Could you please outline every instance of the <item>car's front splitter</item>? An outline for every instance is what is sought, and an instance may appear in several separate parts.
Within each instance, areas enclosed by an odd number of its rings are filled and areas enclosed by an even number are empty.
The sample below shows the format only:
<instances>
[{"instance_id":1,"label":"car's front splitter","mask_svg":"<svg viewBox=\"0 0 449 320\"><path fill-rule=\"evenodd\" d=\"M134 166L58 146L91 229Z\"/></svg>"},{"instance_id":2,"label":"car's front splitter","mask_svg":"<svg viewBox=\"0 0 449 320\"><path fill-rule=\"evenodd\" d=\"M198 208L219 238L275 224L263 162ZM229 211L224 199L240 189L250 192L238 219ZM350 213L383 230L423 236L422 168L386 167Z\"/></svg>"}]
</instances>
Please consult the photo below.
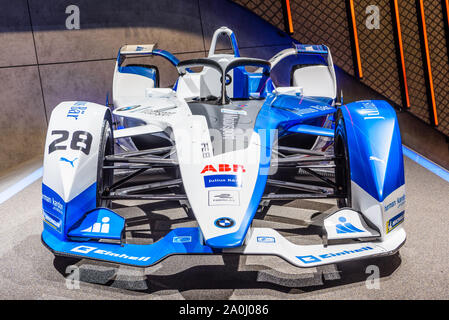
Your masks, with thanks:
<instances>
[{"instance_id":1,"label":"car's front splitter","mask_svg":"<svg viewBox=\"0 0 449 320\"><path fill-rule=\"evenodd\" d=\"M42 241L55 255L103 261L140 267L148 267L157 263L169 256L183 254L225 254L276 255L298 267L316 267L316 266L394 254L404 243L406 239L406 234L403 228L394 231L385 239L366 242L357 242L334 245L297 245L289 241L272 228L256 228L250 229L250 233L243 246L229 249L215 249L202 244L200 230L196 228L179 228L171 231L165 237L154 243L146 245L105 243L94 241L62 241L44 229L42 235Z\"/></svg>"}]
</instances>

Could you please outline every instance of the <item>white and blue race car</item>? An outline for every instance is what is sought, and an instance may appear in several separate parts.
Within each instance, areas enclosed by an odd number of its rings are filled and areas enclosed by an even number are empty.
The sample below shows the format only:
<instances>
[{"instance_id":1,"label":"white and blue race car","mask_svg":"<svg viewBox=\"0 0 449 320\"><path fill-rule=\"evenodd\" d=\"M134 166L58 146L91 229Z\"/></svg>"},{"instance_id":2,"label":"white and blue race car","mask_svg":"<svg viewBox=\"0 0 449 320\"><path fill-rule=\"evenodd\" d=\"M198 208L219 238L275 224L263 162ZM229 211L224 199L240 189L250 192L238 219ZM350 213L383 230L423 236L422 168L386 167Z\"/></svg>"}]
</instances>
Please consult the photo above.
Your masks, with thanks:
<instances>
[{"instance_id":1,"label":"white and blue race car","mask_svg":"<svg viewBox=\"0 0 449 320\"><path fill-rule=\"evenodd\" d=\"M112 107L81 101L63 101L52 112L46 140L42 189L43 222L42 242L57 256L91 259L142 267L154 265L170 255L189 254L241 254L276 255L299 267L310 267L396 253L406 240L404 228L405 186L401 138L395 111L387 102L370 100L344 104L337 102L337 83L330 51L327 46L297 44L279 53L268 61L240 56L235 36L230 29L223 27L215 32L207 58L179 61L171 54L152 45L126 45L120 49L114 73ZM127 220L112 210L112 202L118 200L174 201L191 212L197 223L195 227L173 229L157 242L137 245L127 238ZM335 210L325 215L317 232L321 242L307 245L293 243L274 229L254 227L253 222L256 212L273 204L298 199L335 199ZM173 88L159 88L157 68L141 64L125 64L128 57L153 55L165 57L177 68L179 76ZM271 69L288 56L295 56L301 62L292 68L290 87L276 87L270 76ZM234 54L215 54L216 39L223 34L229 36Z\"/></svg>"}]
</instances>

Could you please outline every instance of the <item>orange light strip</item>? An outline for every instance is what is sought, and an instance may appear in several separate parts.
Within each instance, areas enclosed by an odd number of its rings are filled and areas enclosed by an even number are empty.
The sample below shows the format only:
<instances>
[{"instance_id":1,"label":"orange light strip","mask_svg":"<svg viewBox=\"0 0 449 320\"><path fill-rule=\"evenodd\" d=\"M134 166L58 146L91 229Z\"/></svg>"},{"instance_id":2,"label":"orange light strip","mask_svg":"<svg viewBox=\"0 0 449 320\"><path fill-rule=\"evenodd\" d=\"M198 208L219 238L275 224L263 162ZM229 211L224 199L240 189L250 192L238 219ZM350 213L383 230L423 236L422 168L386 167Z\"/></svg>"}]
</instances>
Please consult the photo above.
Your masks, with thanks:
<instances>
[{"instance_id":1,"label":"orange light strip","mask_svg":"<svg viewBox=\"0 0 449 320\"><path fill-rule=\"evenodd\" d=\"M359 43L357 31L356 21L354 5L354 1L353 0L349 0L351 16L353 30L353 34L355 47L357 64L359 78L363 78L363 74L361 61Z\"/></svg>"},{"instance_id":2,"label":"orange light strip","mask_svg":"<svg viewBox=\"0 0 449 320\"><path fill-rule=\"evenodd\" d=\"M404 84L403 82L404 87L406 102L407 109L411 107L410 102L408 88L406 71L405 62L405 58L404 56L403 45L401 27L400 20L398 2L397 0L394 0L394 7L396 20L398 36L398 41L400 54L402 71L403 78Z\"/></svg>"},{"instance_id":3,"label":"orange light strip","mask_svg":"<svg viewBox=\"0 0 449 320\"><path fill-rule=\"evenodd\" d=\"M445 1L446 17L448 21L447 20L448 26L449 28L449 0L445 0Z\"/></svg>"},{"instance_id":4,"label":"orange light strip","mask_svg":"<svg viewBox=\"0 0 449 320\"><path fill-rule=\"evenodd\" d=\"M285 4L287 12L288 28L289 28L288 32L291 34L295 33L294 32L293 26L292 19L291 11L290 2L289 0L285 0Z\"/></svg>"},{"instance_id":5,"label":"orange light strip","mask_svg":"<svg viewBox=\"0 0 449 320\"><path fill-rule=\"evenodd\" d=\"M429 80L429 86L431 98L433 114L434 125L438 127L438 120L437 113L435 96L433 80L431 66L430 54L428 41L425 17L424 7L423 0L420 0L419 3L421 15L424 44L425 48L427 68L427 72Z\"/></svg>"}]
</instances>

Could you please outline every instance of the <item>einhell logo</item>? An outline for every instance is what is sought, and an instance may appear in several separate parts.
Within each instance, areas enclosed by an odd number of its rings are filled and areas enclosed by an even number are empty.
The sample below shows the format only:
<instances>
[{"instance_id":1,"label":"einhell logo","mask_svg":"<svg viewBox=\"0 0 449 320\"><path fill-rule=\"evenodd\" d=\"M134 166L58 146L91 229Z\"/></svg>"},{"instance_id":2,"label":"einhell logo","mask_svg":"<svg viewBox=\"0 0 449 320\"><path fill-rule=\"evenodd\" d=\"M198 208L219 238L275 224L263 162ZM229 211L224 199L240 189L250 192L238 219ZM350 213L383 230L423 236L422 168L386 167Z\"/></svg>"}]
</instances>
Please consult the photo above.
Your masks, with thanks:
<instances>
[{"instance_id":1,"label":"einhell logo","mask_svg":"<svg viewBox=\"0 0 449 320\"><path fill-rule=\"evenodd\" d=\"M201 174L211 172L215 173L220 172L235 172L233 173L242 172L246 172L246 171L243 165L239 165L235 164L231 165L227 164L219 164L218 166L208 165L207 164L201 172Z\"/></svg>"}]
</instances>

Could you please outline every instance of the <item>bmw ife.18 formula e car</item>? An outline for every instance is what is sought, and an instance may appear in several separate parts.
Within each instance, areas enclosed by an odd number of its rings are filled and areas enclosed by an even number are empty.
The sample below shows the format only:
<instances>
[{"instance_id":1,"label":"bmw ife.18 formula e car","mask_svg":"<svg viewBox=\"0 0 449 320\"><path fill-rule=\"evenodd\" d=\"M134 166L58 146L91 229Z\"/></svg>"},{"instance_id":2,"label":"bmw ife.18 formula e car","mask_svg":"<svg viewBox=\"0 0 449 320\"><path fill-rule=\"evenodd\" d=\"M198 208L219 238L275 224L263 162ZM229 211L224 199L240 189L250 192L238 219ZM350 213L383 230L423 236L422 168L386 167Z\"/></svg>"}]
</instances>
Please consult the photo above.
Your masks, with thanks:
<instances>
[{"instance_id":1,"label":"bmw ife.18 formula e car","mask_svg":"<svg viewBox=\"0 0 449 320\"><path fill-rule=\"evenodd\" d=\"M234 34L230 29L223 27L215 32L207 58L180 61L171 54L152 45L126 45L119 50L113 80L113 103L104 105L82 101L63 101L52 112L46 139L42 191L44 223L42 242L57 256L92 259L141 267L150 266L171 255L186 254L239 254L276 255L299 267L310 267L396 253L405 241L406 235L403 226L405 203L405 186L401 138L395 111L387 102L369 100L343 104L337 97L336 75L329 48L324 45L295 44L269 60L241 57ZM112 209L112 200L173 201L186 209L196 221L195 226L172 229L154 243L136 243L127 237L128 221ZM318 228L312 228L320 238L319 243L298 245L273 228L254 227L254 222L264 215L256 215L273 204L299 199L335 199L335 210L324 214ZM143 64L125 64L128 57L160 56L171 62L180 74L172 88L159 88L158 68ZM271 69L285 58L295 56L298 63L291 68L290 87L276 87L270 76ZM218 36L227 35L233 47L233 54L216 54L215 49Z\"/></svg>"}]
</instances>

